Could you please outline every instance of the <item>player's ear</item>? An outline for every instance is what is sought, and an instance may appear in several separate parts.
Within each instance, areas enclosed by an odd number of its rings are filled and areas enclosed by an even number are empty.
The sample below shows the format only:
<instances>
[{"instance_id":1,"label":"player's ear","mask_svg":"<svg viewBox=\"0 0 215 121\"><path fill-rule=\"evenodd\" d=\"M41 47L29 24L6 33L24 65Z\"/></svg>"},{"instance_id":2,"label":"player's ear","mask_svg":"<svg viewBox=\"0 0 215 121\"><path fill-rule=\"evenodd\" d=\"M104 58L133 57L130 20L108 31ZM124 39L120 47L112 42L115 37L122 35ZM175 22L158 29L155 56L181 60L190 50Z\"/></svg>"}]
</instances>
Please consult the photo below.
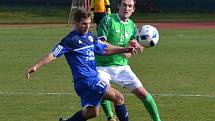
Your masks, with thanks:
<instances>
[{"instance_id":1,"label":"player's ear","mask_svg":"<svg viewBox=\"0 0 215 121\"><path fill-rule=\"evenodd\" d=\"M135 10L135 5L133 8L133 13Z\"/></svg>"},{"instance_id":2,"label":"player's ear","mask_svg":"<svg viewBox=\"0 0 215 121\"><path fill-rule=\"evenodd\" d=\"M118 3L118 11L120 9L121 3L122 2Z\"/></svg>"},{"instance_id":3,"label":"player's ear","mask_svg":"<svg viewBox=\"0 0 215 121\"><path fill-rule=\"evenodd\" d=\"M135 10L135 6L133 6L133 13Z\"/></svg>"},{"instance_id":4,"label":"player's ear","mask_svg":"<svg viewBox=\"0 0 215 121\"><path fill-rule=\"evenodd\" d=\"M78 27L78 22L77 21L73 21L74 26L77 27Z\"/></svg>"}]
</instances>

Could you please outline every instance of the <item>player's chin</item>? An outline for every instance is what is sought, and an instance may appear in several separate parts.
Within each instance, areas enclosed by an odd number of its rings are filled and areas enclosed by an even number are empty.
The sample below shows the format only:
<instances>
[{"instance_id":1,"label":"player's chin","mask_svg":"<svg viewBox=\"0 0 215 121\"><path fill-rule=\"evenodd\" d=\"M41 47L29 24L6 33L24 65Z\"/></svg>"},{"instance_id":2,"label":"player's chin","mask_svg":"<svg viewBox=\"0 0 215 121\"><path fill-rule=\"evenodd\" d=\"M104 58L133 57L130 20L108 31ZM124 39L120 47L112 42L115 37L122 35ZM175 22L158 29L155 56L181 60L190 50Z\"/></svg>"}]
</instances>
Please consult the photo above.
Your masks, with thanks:
<instances>
[{"instance_id":1,"label":"player's chin","mask_svg":"<svg viewBox=\"0 0 215 121\"><path fill-rule=\"evenodd\" d=\"M88 32L88 30L83 30L82 29L81 34L87 34Z\"/></svg>"},{"instance_id":2,"label":"player's chin","mask_svg":"<svg viewBox=\"0 0 215 121\"><path fill-rule=\"evenodd\" d=\"M131 15L131 13L127 13L123 16L125 16L125 18L129 18Z\"/></svg>"}]
</instances>

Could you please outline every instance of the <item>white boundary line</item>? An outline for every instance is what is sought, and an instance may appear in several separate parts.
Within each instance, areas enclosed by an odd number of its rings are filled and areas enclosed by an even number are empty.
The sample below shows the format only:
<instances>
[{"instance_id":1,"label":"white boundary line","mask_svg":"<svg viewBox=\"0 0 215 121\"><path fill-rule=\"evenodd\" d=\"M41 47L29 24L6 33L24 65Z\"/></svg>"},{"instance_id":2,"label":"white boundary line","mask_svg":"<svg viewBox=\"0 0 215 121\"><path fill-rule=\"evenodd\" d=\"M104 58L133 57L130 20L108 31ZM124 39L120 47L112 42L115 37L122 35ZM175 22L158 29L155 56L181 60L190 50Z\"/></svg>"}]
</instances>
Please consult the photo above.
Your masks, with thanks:
<instances>
[{"instance_id":1,"label":"white boundary line","mask_svg":"<svg viewBox=\"0 0 215 121\"><path fill-rule=\"evenodd\" d=\"M27 93L29 92L1 92L0 90L0 95L77 95L74 93L64 92L60 93L56 92L34 92L36 93L31 92ZM159 93L161 94L152 94L152 95L164 97L204 97L211 98L215 98L215 95L205 95L201 94L203 95L197 94L165 94ZM123 94L126 96L131 96L135 94L133 94Z\"/></svg>"}]
</instances>

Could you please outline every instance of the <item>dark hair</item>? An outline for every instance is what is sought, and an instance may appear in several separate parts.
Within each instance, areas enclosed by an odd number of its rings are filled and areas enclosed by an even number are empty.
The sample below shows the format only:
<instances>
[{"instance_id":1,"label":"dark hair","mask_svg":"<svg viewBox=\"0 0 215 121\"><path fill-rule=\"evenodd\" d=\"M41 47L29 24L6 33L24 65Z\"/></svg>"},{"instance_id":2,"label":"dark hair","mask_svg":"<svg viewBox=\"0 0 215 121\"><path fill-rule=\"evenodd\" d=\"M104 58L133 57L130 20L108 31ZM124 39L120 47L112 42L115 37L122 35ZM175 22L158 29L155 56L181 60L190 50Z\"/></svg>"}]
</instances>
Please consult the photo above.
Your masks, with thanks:
<instances>
[{"instance_id":1,"label":"dark hair","mask_svg":"<svg viewBox=\"0 0 215 121\"><path fill-rule=\"evenodd\" d=\"M119 0L118 6L119 5L121 5L122 0ZM134 1L134 6L136 4L136 0L132 0Z\"/></svg>"},{"instance_id":2,"label":"dark hair","mask_svg":"<svg viewBox=\"0 0 215 121\"><path fill-rule=\"evenodd\" d=\"M85 10L79 9L75 11L77 12L74 13L74 18L72 19L76 22L80 22L83 17L85 19L90 17L90 12L89 12Z\"/></svg>"}]
</instances>

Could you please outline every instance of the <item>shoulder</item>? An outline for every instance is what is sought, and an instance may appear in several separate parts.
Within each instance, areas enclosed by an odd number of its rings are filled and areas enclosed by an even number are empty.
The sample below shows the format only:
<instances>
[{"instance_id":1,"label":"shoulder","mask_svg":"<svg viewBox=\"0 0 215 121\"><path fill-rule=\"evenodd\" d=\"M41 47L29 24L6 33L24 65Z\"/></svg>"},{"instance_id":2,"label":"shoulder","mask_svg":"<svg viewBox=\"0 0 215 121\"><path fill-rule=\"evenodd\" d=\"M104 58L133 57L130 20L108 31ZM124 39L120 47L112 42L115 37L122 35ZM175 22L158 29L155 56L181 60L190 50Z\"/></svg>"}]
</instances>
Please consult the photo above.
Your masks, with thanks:
<instances>
[{"instance_id":1,"label":"shoulder","mask_svg":"<svg viewBox=\"0 0 215 121\"><path fill-rule=\"evenodd\" d=\"M74 31L72 31L68 34L61 40L60 44L66 46L67 45L71 45L72 44L74 40L78 40L79 38L78 33L73 30Z\"/></svg>"},{"instance_id":2,"label":"shoulder","mask_svg":"<svg viewBox=\"0 0 215 121\"><path fill-rule=\"evenodd\" d=\"M87 35L93 37L93 38L97 38L97 37L94 33L89 31Z\"/></svg>"},{"instance_id":3,"label":"shoulder","mask_svg":"<svg viewBox=\"0 0 215 121\"><path fill-rule=\"evenodd\" d=\"M103 25L108 26L110 27L115 24L119 24L120 22L118 19L117 14L109 14L111 15L106 15L102 20L100 24L103 24L101 25L105 26Z\"/></svg>"},{"instance_id":4,"label":"shoulder","mask_svg":"<svg viewBox=\"0 0 215 121\"><path fill-rule=\"evenodd\" d=\"M106 21L111 21L115 19L116 19L116 14L112 14L104 16L103 20Z\"/></svg>"},{"instance_id":5,"label":"shoulder","mask_svg":"<svg viewBox=\"0 0 215 121\"><path fill-rule=\"evenodd\" d=\"M73 30L64 37L66 38L72 38L79 35L79 33L75 30Z\"/></svg>"},{"instance_id":6,"label":"shoulder","mask_svg":"<svg viewBox=\"0 0 215 121\"><path fill-rule=\"evenodd\" d=\"M128 21L129 24L135 25L135 24L133 20L129 18Z\"/></svg>"}]
</instances>

